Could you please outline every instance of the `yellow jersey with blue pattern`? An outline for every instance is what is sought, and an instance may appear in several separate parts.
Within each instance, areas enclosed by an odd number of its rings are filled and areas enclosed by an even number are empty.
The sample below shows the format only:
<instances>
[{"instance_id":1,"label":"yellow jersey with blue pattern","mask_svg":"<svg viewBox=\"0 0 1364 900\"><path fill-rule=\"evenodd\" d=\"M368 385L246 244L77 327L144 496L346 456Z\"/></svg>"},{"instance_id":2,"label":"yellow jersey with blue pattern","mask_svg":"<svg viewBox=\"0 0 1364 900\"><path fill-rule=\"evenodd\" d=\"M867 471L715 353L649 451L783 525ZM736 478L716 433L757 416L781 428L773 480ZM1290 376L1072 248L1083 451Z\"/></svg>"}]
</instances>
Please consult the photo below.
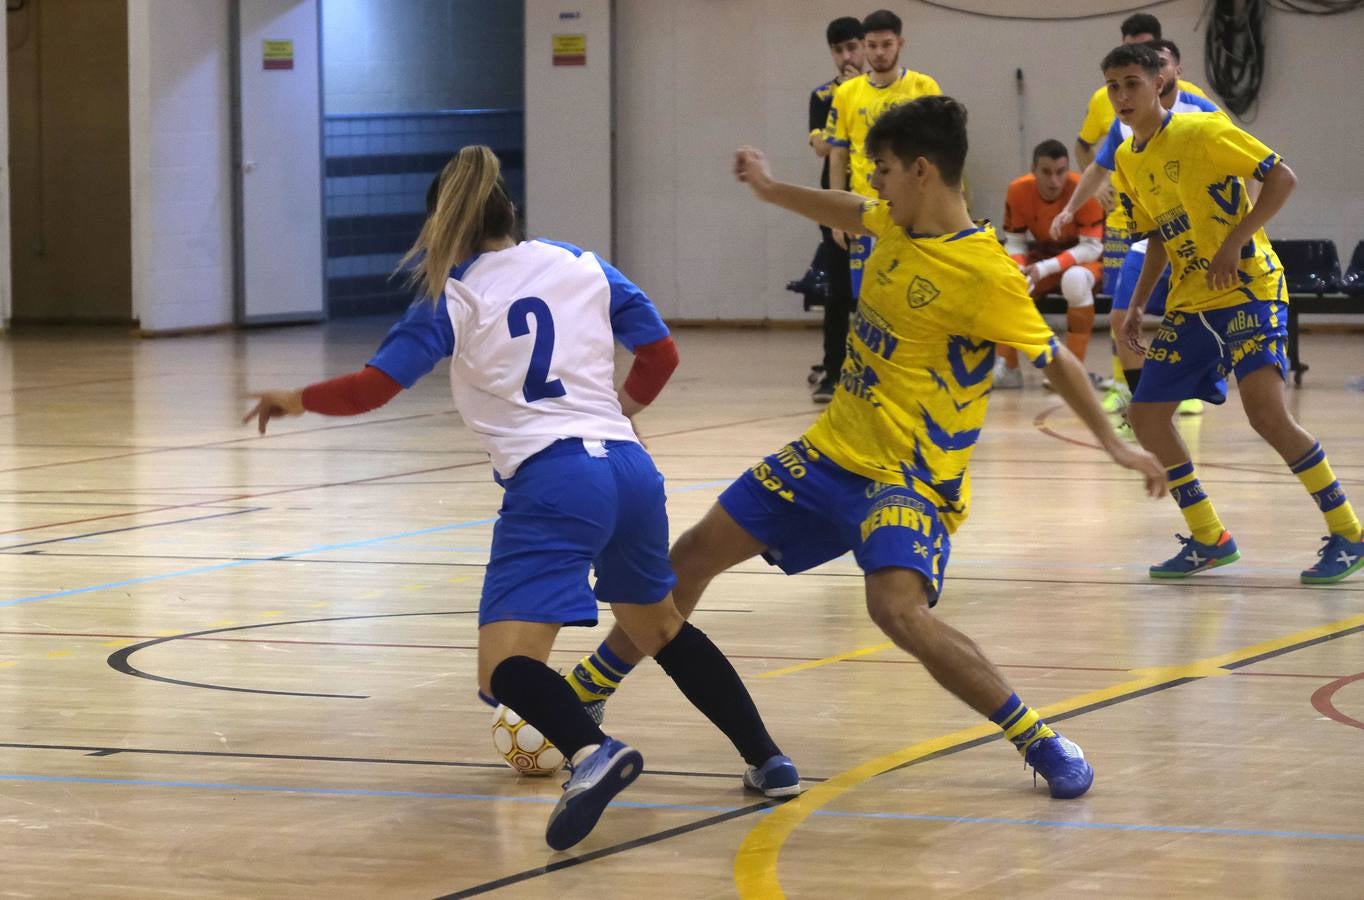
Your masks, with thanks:
<instances>
[{"instance_id":1,"label":"yellow jersey with blue pattern","mask_svg":"<svg viewBox=\"0 0 1364 900\"><path fill-rule=\"evenodd\" d=\"M1097 149L1112 127L1116 115L1105 85L1099 87L1090 98L1078 136L1080 140ZM1110 233L1110 238L1105 245L1105 268L1119 269L1123 258L1132 241L1126 235L1128 220L1120 206L1116 205L1109 211L1105 224ZM1196 84L1180 79L1178 83L1178 91L1207 100L1206 94Z\"/></svg>"},{"instance_id":2,"label":"yellow jersey with blue pattern","mask_svg":"<svg viewBox=\"0 0 1364 900\"><path fill-rule=\"evenodd\" d=\"M850 79L836 88L825 129L826 139L831 144L850 149L850 190L867 198L876 198L877 194L870 181L874 165L864 152L865 139L872 125L888 109L921 97L942 94L939 85L931 76L904 68L896 80L884 86L873 85L866 74Z\"/></svg>"},{"instance_id":3,"label":"yellow jersey with blue pattern","mask_svg":"<svg viewBox=\"0 0 1364 900\"><path fill-rule=\"evenodd\" d=\"M877 239L866 269L862 293L848 341L848 352L833 401L804 437L841 468L879 482L907 485L936 506L949 534L966 518L970 492L967 465L984 421L992 381L996 342L1013 346L1041 367L1051 362L1060 345L1040 315L1018 265L1007 256L989 224L950 235L917 235L892 224L888 205L871 200L864 205L863 224Z\"/></svg>"},{"instance_id":4,"label":"yellow jersey with blue pattern","mask_svg":"<svg viewBox=\"0 0 1364 900\"><path fill-rule=\"evenodd\" d=\"M1240 250L1239 284L1232 288L1209 288L1205 275L1211 260L1250 207L1243 177L1260 179L1282 159L1279 155L1220 113L1167 113L1159 129L1144 146L1137 146L1133 137L1124 142L1115 153L1114 181L1121 206L1130 218L1132 230L1162 241L1170 259L1171 279L1166 312L1198 312L1224 308L1254 300L1287 300L1281 266L1262 228Z\"/></svg>"}]
</instances>

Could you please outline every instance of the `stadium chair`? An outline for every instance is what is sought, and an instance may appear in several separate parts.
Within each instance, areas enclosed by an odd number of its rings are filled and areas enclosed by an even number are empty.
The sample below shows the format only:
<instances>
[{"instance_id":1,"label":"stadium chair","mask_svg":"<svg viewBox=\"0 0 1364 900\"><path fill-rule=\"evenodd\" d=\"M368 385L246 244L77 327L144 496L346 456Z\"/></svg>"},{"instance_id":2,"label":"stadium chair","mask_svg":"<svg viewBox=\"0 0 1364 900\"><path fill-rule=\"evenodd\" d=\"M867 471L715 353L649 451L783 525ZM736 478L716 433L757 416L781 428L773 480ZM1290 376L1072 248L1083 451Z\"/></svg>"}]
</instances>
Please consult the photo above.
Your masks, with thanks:
<instances>
[{"instance_id":1,"label":"stadium chair","mask_svg":"<svg viewBox=\"0 0 1364 900\"><path fill-rule=\"evenodd\" d=\"M1273 243L1275 251L1284 267L1287 284L1290 294L1315 294L1319 296L1337 291L1340 286L1341 276L1338 255L1334 242L1327 240L1280 240Z\"/></svg>"},{"instance_id":2,"label":"stadium chair","mask_svg":"<svg viewBox=\"0 0 1364 900\"><path fill-rule=\"evenodd\" d=\"M1334 242L1327 240L1283 240L1274 242L1274 248L1285 270L1285 279L1290 295L1313 294L1319 296L1339 290L1341 279L1338 255ZM1299 358L1298 321L1298 305L1290 302L1288 313L1288 354L1295 386L1300 386L1304 375L1310 367Z\"/></svg>"},{"instance_id":3,"label":"stadium chair","mask_svg":"<svg viewBox=\"0 0 1364 900\"><path fill-rule=\"evenodd\" d=\"M1341 280L1341 290L1352 297L1364 297L1364 241L1360 241L1354 248L1348 267Z\"/></svg>"}]
</instances>

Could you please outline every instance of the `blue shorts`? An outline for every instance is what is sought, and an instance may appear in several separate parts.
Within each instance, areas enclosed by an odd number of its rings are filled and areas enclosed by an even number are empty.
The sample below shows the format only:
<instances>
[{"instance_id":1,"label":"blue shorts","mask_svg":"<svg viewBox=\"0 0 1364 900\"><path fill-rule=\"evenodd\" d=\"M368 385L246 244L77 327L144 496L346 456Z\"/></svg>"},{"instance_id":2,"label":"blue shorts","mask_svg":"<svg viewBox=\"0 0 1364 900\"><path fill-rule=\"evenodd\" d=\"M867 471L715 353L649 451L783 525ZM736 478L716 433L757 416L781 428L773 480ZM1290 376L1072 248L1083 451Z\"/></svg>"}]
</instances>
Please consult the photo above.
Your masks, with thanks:
<instances>
[{"instance_id":1,"label":"blue shorts","mask_svg":"<svg viewBox=\"0 0 1364 900\"><path fill-rule=\"evenodd\" d=\"M1115 296L1123 263L1133 241L1127 229L1106 227L1104 236L1102 292L1111 297Z\"/></svg>"},{"instance_id":2,"label":"blue shorts","mask_svg":"<svg viewBox=\"0 0 1364 900\"><path fill-rule=\"evenodd\" d=\"M860 291L865 263L869 257L874 243L874 238L868 234L859 236L849 235L848 241L849 266L851 286L851 295L854 300L860 298Z\"/></svg>"},{"instance_id":3,"label":"blue shorts","mask_svg":"<svg viewBox=\"0 0 1364 900\"><path fill-rule=\"evenodd\" d=\"M1132 248L1125 256L1112 295L1112 310L1124 310L1130 307L1131 299L1145 259L1145 249ZM1145 309L1145 314L1163 316L1168 293L1171 270L1168 264L1152 291Z\"/></svg>"},{"instance_id":4,"label":"blue shorts","mask_svg":"<svg viewBox=\"0 0 1364 900\"><path fill-rule=\"evenodd\" d=\"M720 495L718 502L743 529L767 546L764 558L787 574L799 573L852 551L860 568L867 573L894 566L920 572L927 582L930 607L937 602L950 552L950 539L934 505L906 486L876 482L835 465L810 443L801 438L769 456L741 476Z\"/></svg>"},{"instance_id":5,"label":"blue shorts","mask_svg":"<svg viewBox=\"0 0 1364 900\"><path fill-rule=\"evenodd\" d=\"M1265 366L1276 366L1283 377L1287 372L1286 339L1287 305L1280 300L1257 300L1235 306L1199 313L1167 312L1147 353L1133 402L1174 402L1197 397L1217 405L1226 401L1227 375L1234 373L1238 380Z\"/></svg>"},{"instance_id":6,"label":"blue shorts","mask_svg":"<svg viewBox=\"0 0 1364 900\"><path fill-rule=\"evenodd\" d=\"M626 441L586 442L565 438L527 459L511 478L502 482L505 492L494 534L480 603L479 624L508 620L591 626L597 623L597 602L651 604L665 598L676 583L668 558L668 527L664 481L647 452L637 443ZM596 567L596 588L588 587L589 567Z\"/></svg>"}]
</instances>

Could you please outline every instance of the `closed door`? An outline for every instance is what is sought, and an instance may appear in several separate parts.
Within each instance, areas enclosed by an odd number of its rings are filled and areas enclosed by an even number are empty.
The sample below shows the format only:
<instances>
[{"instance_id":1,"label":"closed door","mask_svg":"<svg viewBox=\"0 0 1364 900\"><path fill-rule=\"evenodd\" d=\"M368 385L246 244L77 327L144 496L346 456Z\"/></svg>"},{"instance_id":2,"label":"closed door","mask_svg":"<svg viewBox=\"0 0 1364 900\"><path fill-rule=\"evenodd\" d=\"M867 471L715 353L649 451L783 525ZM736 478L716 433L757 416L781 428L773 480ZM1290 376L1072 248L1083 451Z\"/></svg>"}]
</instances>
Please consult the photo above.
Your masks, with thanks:
<instances>
[{"instance_id":1,"label":"closed door","mask_svg":"<svg viewBox=\"0 0 1364 900\"><path fill-rule=\"evenodd\" d=\"M323 318L322 191L319 20L318 0L238 0L240 188L238 323L305 321Z\"/></svg>"}]
</instances>

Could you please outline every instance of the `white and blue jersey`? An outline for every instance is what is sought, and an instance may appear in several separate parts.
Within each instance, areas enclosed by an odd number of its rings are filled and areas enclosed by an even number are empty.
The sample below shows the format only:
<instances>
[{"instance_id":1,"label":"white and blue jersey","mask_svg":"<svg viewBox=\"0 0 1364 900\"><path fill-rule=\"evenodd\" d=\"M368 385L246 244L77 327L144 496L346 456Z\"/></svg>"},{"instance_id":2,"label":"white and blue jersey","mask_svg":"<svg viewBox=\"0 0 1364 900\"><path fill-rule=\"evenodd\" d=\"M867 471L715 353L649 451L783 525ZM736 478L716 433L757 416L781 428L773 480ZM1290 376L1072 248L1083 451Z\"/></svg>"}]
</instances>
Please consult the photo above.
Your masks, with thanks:
<instances>
[{"instance_id":1,"label":"white and blue jersey","mask_svg":"<svg viewBox=\"0 0 1364 900\"><path fill-rule=\"evenodd\" d=\"M645 294L610 264L571 245L533 239L504 250L480 254L452 269L441 303L418 300L392 329L369 363L407 389L448 356L454 401L468 427L479 435L498 475L509 479L524 460L562 438L635 441L634 431L621 410L614 383L614 341L630 349L667 338L670 332Z\"/></svg>"},{"instance_id":2,"label":"white and blue jersey","mask_svg":"<svg viewBox=\"0 0 1364 900\"><path fill-rule=\"evenodd\" d=\"M408 388L448 356L454 401L467 426L481 438L504 490L480 603L479 625L506 620L589 625L597 622L597 603L654 603L667 596L675 581L668 559L668 527L663 479L622 412L614 385L614 342L631 349L668 338L668 330L645 294L608 263L571 245L534 240L472 258L451 270L441 302L418 300L391 330L369 364ZM589 570L596 569L596 585L588 586Z\"/></svg>"},{"instance_id":3,"label":"white and blue jersey","mask_svg":"<svg viewBox=\"0 0 1364 900\"><path fill-rule=\"evenodd\" d=\"M1144 260L1149 241L1144 237L1132 243L1122 263L1115 283L1111 285L1112 308L1116 310L1128 309ZM1115 171L1115 157L1118 147L1132 136L1132 129L1116 117L1095 154L1095 163L1109 172ZM1171 112L1220 112L1219 108L1209 100L1196 94L1180 90ZM1169 288L1170 271L1168 265L1148 297L1145 313L1152 315L1163 315Z\"/></svg>"}]
</instances>

